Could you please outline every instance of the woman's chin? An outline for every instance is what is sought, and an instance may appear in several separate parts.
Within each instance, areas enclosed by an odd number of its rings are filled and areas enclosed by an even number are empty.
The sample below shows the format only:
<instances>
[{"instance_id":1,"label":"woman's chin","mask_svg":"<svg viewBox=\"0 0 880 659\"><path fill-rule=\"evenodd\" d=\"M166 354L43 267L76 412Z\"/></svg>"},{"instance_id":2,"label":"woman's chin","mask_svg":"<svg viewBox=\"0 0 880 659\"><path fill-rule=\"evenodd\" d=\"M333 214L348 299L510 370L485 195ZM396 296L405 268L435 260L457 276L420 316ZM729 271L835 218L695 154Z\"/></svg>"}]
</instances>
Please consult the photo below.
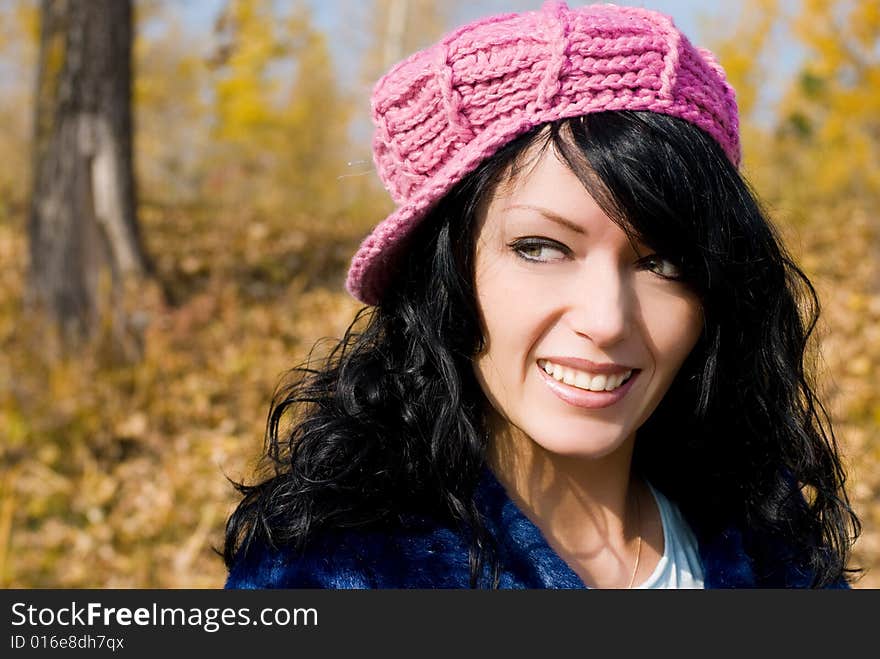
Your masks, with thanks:
<instances>
[{"instance_id":1,"label":"woman's chin","mask_svg":"<svg viewBox=\"0 0 880 659\"><path fill-rule=\"evenodd\" d=\"M618 435L604 436L598 433L584 434L576 436L571 436L571 428L567 428L565 434L553 434L545 431L532 435L532 440L550 454L569 458L600 459L608 456L623 448L626 443L625 437Z\"/></svg>"}]
</instances>

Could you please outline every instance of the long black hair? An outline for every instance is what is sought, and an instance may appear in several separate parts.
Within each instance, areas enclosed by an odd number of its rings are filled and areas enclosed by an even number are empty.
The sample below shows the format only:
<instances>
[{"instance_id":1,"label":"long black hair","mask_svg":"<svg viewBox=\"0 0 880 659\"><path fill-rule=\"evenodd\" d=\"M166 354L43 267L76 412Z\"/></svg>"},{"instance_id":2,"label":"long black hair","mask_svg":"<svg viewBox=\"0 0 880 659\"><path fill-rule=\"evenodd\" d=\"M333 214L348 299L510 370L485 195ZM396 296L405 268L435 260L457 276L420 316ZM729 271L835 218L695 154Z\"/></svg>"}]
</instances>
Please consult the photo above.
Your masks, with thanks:
<instances>
[{"instance_id":1,"label":"long black hair","mask_svg":"<svg viewBox=\"0 0 880 659\"><path fill-rule=\"evenodd\" d=\"M377 306L363 308L321 364L296 366L275 393L269 411L262 481L235 485L244 496L226 523L224 558L229 567L254 545L303 547L321 529L390 525L405 512L427 513L457 525L471 537L471 586L475 588L487 564L497 586L498 567L492 540L475 505L474 494L489 445L489 403L475 378L471 361L484 347L473 281L473 256L479 209L502 177L509 176L528 148L553 146L611 219L628 233L676 264L703 304L703 334L653 415L638 431L633 467L676 502L702 532L714 532L733 522L770 541L755 541L756 566L774 538L793 550L792 559L813 573L816 587L852 577L847 564L860 524L849 503L831 420L813 389L809 341L821 311L814 288L786 251L747 183L711 137L683 120L652 112L601 112L536 128L507 144L467 176L432 209L401 250L396 274Z\"/></svg>"}]
</instances>

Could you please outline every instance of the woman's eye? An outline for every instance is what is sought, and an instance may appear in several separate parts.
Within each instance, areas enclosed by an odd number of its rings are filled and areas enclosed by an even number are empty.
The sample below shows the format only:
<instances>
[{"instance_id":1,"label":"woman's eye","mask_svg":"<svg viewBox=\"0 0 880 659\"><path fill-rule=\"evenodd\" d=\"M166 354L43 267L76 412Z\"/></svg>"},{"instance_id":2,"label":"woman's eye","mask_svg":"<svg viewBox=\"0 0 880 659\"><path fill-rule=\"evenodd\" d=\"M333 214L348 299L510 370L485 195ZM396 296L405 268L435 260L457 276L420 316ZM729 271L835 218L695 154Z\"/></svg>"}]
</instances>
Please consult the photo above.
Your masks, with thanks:
<instances>
[{"instance_id":1,"label":"woman's eye","mask_svg":"<svg viewBox=\"0 0 880 659\"><path fill-rule=\"evenodd\" d=\"M642 262L647 269L667 279L679 279L681 276L680 268L671 260L655 255L643 258Z\"/></svg>"},{"instance_id":2,"label":"woman's eye","mask_svg":"<svg viewBox=\"0 0 880 659\"><path fill-rule=\"evenodd\" d=\"M518 256L524 260L532 262L548 262L558 260L566 256L566 248L554 242L545 240L518 240L511 244L511 247Z\"/></svg>"}]
</instances>

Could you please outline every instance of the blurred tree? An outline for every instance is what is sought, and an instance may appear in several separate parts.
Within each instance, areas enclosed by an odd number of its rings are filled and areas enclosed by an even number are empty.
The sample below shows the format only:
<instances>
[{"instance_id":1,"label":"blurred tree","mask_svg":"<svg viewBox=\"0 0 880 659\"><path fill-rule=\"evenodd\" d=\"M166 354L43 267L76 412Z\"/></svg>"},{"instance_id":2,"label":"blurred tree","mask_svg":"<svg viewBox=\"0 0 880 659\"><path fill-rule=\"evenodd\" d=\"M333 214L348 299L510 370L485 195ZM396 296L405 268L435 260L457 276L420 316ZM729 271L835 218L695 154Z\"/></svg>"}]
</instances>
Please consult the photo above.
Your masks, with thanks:
<instances>
[{"instance_id":1,"label":"blurred tree","mask_svg":"<svg viewBox=\"0 0 880 659\"><path fill-rule=\"evenodd\" d=\"M140 358L139 338L123 310L124 302L136 296L139 282L153 270L143 248L136 218L132 147L131 83L132 0L42 0L39 64L34 117L33 184L29 223L30 265L26 303L46 310L57 328L64 351L75 350L99 337L109 338L114 355L127 360Z\"/></svg>"},{"instance_id":2,"label":"blurred tree","mask_svg":"<svg viewBox=\"0 0 880 659\"><path fill-rule=\"evenodd\" d=\"M734 85L741 110L746 157L745 166L767 196L785 209L788 217L800 223L812 218L821 220L833 212L875 208L880 201L880 4L875 0L746 0L741 13L742 19L730 38L721 40L714 46ZM792 53L783 51L780 45L797 52L796 69L784 79L768 77L778 62L792 59ZM767 104L770 81L779 86L772 105Z\"/></svg>"},{"instance_id":3,"label":"blurred tree","mask_svg":"<svg viewBox=\"0 0 880 659\"><path fill-rule=\"evenodd\" d=\"M372 0L368 3L363 3L361 10L364 14L359 24L366 25L370 40L361 66L365 84L370 86L393 65L408 55L429 45L449 28L455 14L461 3L456 0L440 3L430 0Z\"/></svg>"},{"instance_id":4,"label":"blurred tree","mask_svg":"<svg viewBox=\"0 0 880 659\"><path fill-rule=\"evenodd\" d=\"M360 200L356 212L360 218L362 235L381 217L393 209L393 203L373 167L371 145L372 131L370 99L372 89L380 77L393 65L410 54L428 46L453 25L463 3L458 0L450 0L440 3L433 0L372 0L351 6L351 19L340 26L340 37L346 44L344 59L351 91L352 121L350 131L352 146L349 170L345 188Z\"/></svg>"},{"instance_id":5,"label":"blurred tree","mask_svg":"<svg viewBox=\"0 0 880 659\"><path fill-rule=\"evenodd\" d=\"M210 104L207 93L210 83L210 71L203 55L208 46L181 21L179 5L155 0L138 0L135 6L136 37L133 48L134 77L133 95L135 162L138 197L139 221L145 230L148 241L153 235L150 223L151 213L159 209L193 209L204 204L201 186L210 144ZM165 258L161 248L157 246L157 259Z\"/></svg>"},{"instance_id":6,"label":"blurred tree","mask_svg":"<svg viewBox=\"0 0 880 659\"><path fill-rule=\"evenodd\" d=\"M313 225L337 213L344 203L339 184L339 175L346 173L348 130L351 102L337 81L332 58L325 35L312 24L310 13L304 3L297 3L288 14L282 16L272 4L250 0L230 0L216 26L219 45L213 59L215 70L215 135L221 150L215 168L218 191L241 213L284 218L286 223Z\"/></svg>"},{"instance_id":7,"label":"blurred tree","mask_svg":"<svg viewBox=\"0 0 880 659\"><path fill-rule=\"evenodd\" d=\"M0 223L21 217L27 204L30 173L29 147L31 131L33 86L30 74L36 64L39 33L37 5L31 0L8 0L0 5L0 113L0 151L3 155L3 165L0 169Z\"/></svg>"},{"instance_id":8,"label":"blurred tree","mask_svg":"<svg viewBox=\"0 0 880 659\"><path fill-rule=\"evenodd\" d=\"M785 163L791 180L801 180L804 184L795 186L798 205L805 209L827 208L829 203L835 204L856 202L866 209L876 209L880 198L880 4L875 0L800 0L798 9L792 18L793 32L806 50L804 64L790 85L781 105L776 134L776 158Z\"/></svg>"},{"instance_id":9,"label":"blurred tree","mask_svg":"<svg viewBox=\"0 0 880 659\"><path fill-rule=\"evenodd\" d=\"M764 137L755 135L757 113L766 109L759 104L759 91L768 83L768 73L772 71L771 63L767 61L772 44L772 32L780 17L779 0L744 0L735 29L731 30L731 26L725 20L709 26L711 30L728 36L716 36L712 49L723 66L730 81L735 90L744 142L758 143ZM744 145L744 154L749 157L753 150Z\"/></svg>"}]
</instances>

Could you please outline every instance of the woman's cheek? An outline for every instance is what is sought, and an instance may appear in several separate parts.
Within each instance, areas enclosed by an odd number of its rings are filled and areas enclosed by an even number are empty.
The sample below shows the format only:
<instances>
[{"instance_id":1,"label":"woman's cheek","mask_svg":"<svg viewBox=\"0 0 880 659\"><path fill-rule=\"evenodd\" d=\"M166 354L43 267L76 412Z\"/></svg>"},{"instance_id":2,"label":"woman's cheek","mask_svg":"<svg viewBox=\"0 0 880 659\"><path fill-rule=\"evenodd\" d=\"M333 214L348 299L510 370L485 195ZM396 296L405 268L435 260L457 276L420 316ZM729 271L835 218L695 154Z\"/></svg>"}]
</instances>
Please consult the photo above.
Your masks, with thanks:
<instances>
[{"instance_id":1,"label":"woman's cheek","mask_svg":"<svg viewBox=\"0 0 880 659\"><path fill-rule=\"evenodd\" d=\"M650 336L649 341L660 352L682 363L698 340L702 327L702 317L699 302L690 294L679 295L656 295L646 298L642 306L644 326Z\"/></svg>"}]
</instances>

